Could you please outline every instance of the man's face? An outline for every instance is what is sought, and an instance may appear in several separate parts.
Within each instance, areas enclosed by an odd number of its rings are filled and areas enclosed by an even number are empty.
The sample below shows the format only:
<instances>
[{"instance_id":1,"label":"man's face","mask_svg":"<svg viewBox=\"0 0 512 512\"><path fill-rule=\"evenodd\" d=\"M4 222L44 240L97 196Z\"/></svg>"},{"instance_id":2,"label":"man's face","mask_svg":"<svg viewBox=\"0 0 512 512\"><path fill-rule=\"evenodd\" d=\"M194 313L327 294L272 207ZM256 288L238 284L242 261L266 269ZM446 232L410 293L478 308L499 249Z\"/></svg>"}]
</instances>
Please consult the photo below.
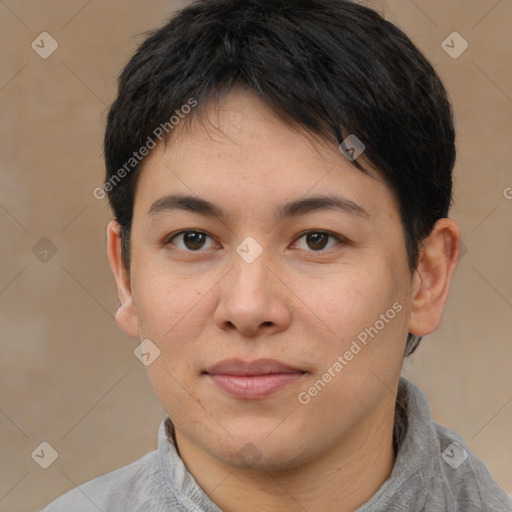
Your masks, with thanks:
<instances>
[{"instance_id":1,"label":"man's face","mask_svg":"<svg viewBox=\"0 0 512 512\"><path fill-rule=\"evenodd\" d=\"M193 121L189 129L175 133L167 146L159 145L147 159L137 187L132 228L130 277L133 302L132 320L123 327L134 336L153 341L161 354L147 369L152 385L180 435L217 460L241 465L247 455L268 468L292 467L342 446L357 453L363 438L391 417L395 399L392 391L399 377L407 334L411 300L411 276L407 262L402 224L393 194L380 178L359 172L334 145L314 143L284 124L264 103L250 93L232 92L216 110L210 105L207 115L212 125ZM223 218L169 206L162 198L178 194L213 202L223 213ZM211 370L215 364L232 358L248 363L268 358L288 367L253 366L259 376L231 376L237 370ZM280 208L289 203L327 195L340 200L342 208L295 208L280 217ZM271 370L278 373L272 377L260 375Z\"/></svg>"}]
</instances>

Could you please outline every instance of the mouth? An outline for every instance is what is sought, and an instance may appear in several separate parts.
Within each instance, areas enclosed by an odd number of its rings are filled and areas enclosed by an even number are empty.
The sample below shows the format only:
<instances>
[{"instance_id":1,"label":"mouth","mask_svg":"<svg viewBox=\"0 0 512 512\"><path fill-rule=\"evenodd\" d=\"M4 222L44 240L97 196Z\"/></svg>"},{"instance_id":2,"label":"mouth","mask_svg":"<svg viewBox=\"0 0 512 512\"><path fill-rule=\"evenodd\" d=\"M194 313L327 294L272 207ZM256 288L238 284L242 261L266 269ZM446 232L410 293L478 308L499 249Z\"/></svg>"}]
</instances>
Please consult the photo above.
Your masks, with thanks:
<instances>
[{"instance_id":1,"label":"mouth","mask_svg":"<svg viewBox=\"0 0 512 512\"><path fill-rule=\"evenodd\" d=\"M250 362L243 361L239 359L229 359L220 362L208 368L203 374L222 392L238 399L260 399L265 398L301 380L307 372L298 368L288 365L276 360L268 359L261 359Z\"/></svg>"}]
</instances>

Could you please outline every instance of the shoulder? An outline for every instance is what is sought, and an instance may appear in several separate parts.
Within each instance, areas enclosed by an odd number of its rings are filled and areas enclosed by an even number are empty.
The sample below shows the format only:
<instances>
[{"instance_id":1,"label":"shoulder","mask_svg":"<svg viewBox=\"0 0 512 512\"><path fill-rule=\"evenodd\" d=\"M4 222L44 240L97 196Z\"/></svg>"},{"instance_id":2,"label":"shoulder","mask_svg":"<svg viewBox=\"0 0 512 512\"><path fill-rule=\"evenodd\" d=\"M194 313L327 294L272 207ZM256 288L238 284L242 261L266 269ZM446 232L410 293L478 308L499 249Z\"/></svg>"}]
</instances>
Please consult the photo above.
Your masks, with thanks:
<instances>
[{"instance_id":1,"label":"shoulder","mask_svg":"<svg viewBox=\"0 0 512 512\"><path fill-rule=\"evenodd\" d=\"M172 500L172 496L162 477L159 466L158 453L156 449L130 464L80 485L64 494L48 505L42 512L95 512L102 510L113 512L139 511L150 512L159 512L167 509Z\"/></svg>"},{"instance_id":2,"label":"shoulder","mask_svg":"<svg viewBox=\"0 0 512 512\"><path fill-rule=\"evenodd\" d=\"M463 510L468 512L485 510L491 512L512 512L512 501L498 485L490 473L485 463L473 454L468 446L462 438L454 432L434 422L439 441L441 470L437 477L442 480L444 491L449 495L449 500L456 504L458 510Z\"/></svg>"},{"instance_id":3,"label":"shoulder","mask_svg":"<svg viewBox=\"0 0 512 512\"><path fill-rule=\"evenodd\" d=\"M420 389L411 382L402 377L400 383L406 392L405 408L407 419L406 433L396 461L401 465L395 472L402 478L399 486L402 493L397 502L409 505L415 501L418 510L425 512L436 512L441 510L448 512L512 512L512 501L499 486L484 463L473 453L461 436L433 420L427 398ZM411 474L415 479L416 489L411 489ZM406 491L410 493L406 496L402 495Z\"/></svg>"}]
</instances>

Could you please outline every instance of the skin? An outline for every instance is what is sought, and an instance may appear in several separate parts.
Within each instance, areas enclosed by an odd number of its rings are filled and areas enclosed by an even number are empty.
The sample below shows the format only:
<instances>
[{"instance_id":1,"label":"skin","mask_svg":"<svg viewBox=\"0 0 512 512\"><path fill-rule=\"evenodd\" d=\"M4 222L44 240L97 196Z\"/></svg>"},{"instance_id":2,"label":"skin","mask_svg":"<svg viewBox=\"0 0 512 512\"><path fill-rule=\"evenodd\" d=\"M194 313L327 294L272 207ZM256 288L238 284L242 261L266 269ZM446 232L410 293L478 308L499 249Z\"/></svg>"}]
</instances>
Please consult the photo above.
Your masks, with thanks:
<instances>
[{"instance_id":1,"label":"skin","mask_svg":"<svg viewBox=\"0 0 512 512\"><path fill-rule=\"evenodd\" d=\"M167 146L157 146L147 158L137 186L132 227L130 271L122 265L118 223L114 219L108 226L108 254L118 287L120 306L115 318L122 329L131 336L151 340L162 353L147 369L153 388L175 425L178 450L190 473L224 512L261 511L352 511L367 501L390 475L395 459L392 437L395 398L408 332L424 336L438 328L458 256L459 230L451 219L440 219L423 244L417 270L409 271L403 229L394 195L377 173L369 177L352 166L334 145L307 137L282 122L254 93L234 90L217 107L207 104L207 123L194 121L185 129L177 128ZM210 365L231 357L247 360L272 358L307 371L297 382L260 401L235 399L220 391L203 372ZM347 351L358 334L374 324L396 302L403 307L306 405L299 402L298 394L309 389ZM277 221L273 210L286 202L324 194L339 195L359 205L368 215L326 208ZM216 203L226 214L222 219L177 209L149 214L152 203L173 193L192 194ZM254 238L264 252L249 264L235 250L248 235ZM307 240L304 231L327 231L342 239L328 238L324 246ZM206 232L202 247L173 234L183 230ZM249 465L237 455L244 446L254 460Z\"/></svg>"}]
</instances>

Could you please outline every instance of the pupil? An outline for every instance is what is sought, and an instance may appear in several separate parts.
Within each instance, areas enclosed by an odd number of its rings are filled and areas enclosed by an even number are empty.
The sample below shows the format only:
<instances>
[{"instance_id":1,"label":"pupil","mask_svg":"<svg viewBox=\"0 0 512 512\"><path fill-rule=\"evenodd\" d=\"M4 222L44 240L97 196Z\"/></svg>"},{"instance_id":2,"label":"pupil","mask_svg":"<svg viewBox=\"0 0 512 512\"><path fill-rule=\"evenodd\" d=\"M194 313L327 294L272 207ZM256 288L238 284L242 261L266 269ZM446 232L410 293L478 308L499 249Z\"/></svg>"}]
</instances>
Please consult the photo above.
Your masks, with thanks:
<instances>
[{"instance_id":1,"label":"pupil","mask_svg":"<svg viewBox=\"0 0 512 512\"><path fill-rule=\"evenodd\" d=\"M317 249L323 249L326 245L328 238L327 234L323 233L310 233L307 235L307 239L308 245L311 241L312 242L313 247L310 245L311 248L316 250Z\"/></svg>"},{"instance_id":2,"label":"pupil","mask_svg":"<svg viewBox=\"0 0 512 512\"><path fill-rule=\"evenodd\" d=\"M201 248L204 243L204 235L201 233L186 233L184 239L185 245L190 249L197 249Z\"/></svg>"}]
</instances>

